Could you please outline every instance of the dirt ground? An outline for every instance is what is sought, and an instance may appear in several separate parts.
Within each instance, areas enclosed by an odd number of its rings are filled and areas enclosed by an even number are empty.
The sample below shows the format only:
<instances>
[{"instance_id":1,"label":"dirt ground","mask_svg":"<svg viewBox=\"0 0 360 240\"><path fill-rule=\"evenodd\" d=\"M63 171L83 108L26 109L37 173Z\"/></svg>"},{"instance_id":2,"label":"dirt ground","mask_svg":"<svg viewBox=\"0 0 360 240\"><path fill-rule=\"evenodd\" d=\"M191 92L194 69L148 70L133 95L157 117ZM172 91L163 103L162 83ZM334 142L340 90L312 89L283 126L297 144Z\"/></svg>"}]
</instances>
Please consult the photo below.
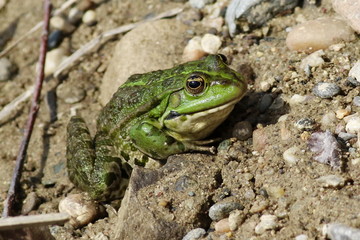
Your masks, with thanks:
<instances>
[{"instance_id":1,"label":"dirt ground","mask_svg":"<svg viewBox=\"0 0 360 240\"><path fill-rule=\"evenodd\" d=\"M360 109L352 104L353 98L359 94L359 88L347 83L348 68L360 58L360 42L357 36L355 41L349 42L339 51L325 49L325 63L320 67L314 68L311 76L307 76L300 68L300 62L307 54L290 51L285 44L286 28L296 25L299 16L309 19L335 15L330 2L323 0L319 6L312 5L275 17L265 25L271 30L265 36L258 33L265 29L258 28L246 33L241 33L233 38L218 32L224 42L221 49L230 48L231 67L240 71L246 71L250 77L248 95L238 104L228 120L215 134L229 138L237 121L247 120L266 139L263 147L254 146L253 139L233 142L226 152L220 152L208 161L209 168L218 169L221 179L211 190L209 205L222 200L224 192L230 191L230 196L240 201L247 212L244 222L231 234L214 233L214 222L209 221L200 225L212 236L207 239L292 239L304 233L310 239L323 239L321 231L324 224L336 222L360 228L360 169L358 144L353 139L342 143L342 170L336 170L327 165L314 161L307 145L307 138L314 131L329 130L333 133L345 126L345 121L337 118L327 126L321 124L322 117L327 113L350 107L352 115ZM22 181L22 200L31 192L35 192L41 201L29 214L58 212L58 202L68 194L78 192L66 177L66 127L73 109L87 117L92 134L95 132L95 120L101 108L99 101L99 90L104 72L111 59L114 48L120 36L107 42L95 52L85 56L59 79L49 78L44 84L40 109L28 151ZM74 32L65 38L61 45L72 52L102 32L128 23L132 23L175 7L183 7L186 1L152 0L115 0L102 2L95 8L98 24L91 26L80 24ZM11 80L0 83L0 109L33 85L38 54L40 31L18 44L6 57L18 67ZM21 106L13 117L0 125L0 212L7 192L30 104L29 102ZM11 0L0 11L0 38L7 40L0 46L0 50L20 37L42 19L42 7L39 1L27 1ZM92 239L100 232L108 239L112 239L117 216L114 214L76 230L66 227L51 228L56 239ZM85 88L86 96L79 103L69 104L57 98L57 120L52 122L45 95L56 91L57 85L68 82L68 88ZM336 82L342 89L341 94L331 99L321 99L313 96L312 89L316 83L323 81ZM258 235L253 232L263 214L277 215L277 227ZM335 175L344 179L344 183L334 188L324 186L316 179L329 175ZM298 162L293 165L287 163L282 156L285 151L296 145L299 149ZM301 131L293 125L302 118L314 119L316 127L308 131ZM202 35L210 31L196 22L187 26L192 35ZM156 208L157 202L146 197L148 189L138 194L148 208ZM289 99L295 94L308 96L308 100L298 104L289 104ZM277 103L260 110L265 97ZM188 161L199 159L202 154L183 154ZM271 82L271 88L264 93L260 86L263 81ZM53 5L58 8L64 1L54 0ZM178 195L168 195L174 203L182 201L174 198ZM184 222L185 235L191 227ZM255 211L253 206L264 206L261 210ZM243 68L244 64L251 67L252 72ZM291 137L282 138L284 131ZM165 184L172 180L162 180Z\"/></svg>"}]
</instances>

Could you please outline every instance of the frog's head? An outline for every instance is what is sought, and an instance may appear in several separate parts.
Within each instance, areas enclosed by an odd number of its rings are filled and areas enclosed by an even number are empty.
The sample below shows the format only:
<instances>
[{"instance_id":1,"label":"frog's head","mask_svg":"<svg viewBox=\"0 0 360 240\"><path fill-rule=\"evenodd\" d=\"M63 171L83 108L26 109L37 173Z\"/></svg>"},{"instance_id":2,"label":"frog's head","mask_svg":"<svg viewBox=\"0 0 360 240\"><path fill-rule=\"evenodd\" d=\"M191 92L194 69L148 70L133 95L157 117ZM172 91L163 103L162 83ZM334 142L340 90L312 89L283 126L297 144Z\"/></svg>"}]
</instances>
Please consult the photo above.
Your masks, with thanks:
<instances>
[{"instance_id":1,"label":"frog's head","mask_svg":"<svg viewBox=\"0 0 360 240\"><path fill-rule=\"evenodd\" d=\"M166 110L161 118L170 135L180 140L198 140L206 137L220 124L224 121L232 110L235 104L243 97L247 90L247 84L243 76L228 67L226 63L226 58L222 55L210 55L204 59L191 62L181 65L182 73L181 77L183 86L179 91L174 92L170 95L168 105Z\"/></svg>"}]
</instances>

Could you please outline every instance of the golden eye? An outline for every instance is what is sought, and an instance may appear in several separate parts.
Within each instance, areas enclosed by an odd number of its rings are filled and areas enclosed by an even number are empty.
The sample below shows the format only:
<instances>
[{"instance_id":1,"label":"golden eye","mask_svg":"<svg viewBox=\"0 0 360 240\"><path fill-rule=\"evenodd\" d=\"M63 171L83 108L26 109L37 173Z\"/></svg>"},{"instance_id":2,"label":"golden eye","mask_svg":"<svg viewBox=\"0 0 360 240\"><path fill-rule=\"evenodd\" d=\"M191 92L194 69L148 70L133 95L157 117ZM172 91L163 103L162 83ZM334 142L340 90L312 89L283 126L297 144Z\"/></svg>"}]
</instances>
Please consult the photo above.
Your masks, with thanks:
<instances>
[{"instance_id":1,"label":"golden eye","mask_svg":"<svg viewBox=\"0 0 360 240\"><path fill-rule=\"evenodd\" d=\"M186 82L186 87L187 91L191 93L192 94L198 94L202 92L204 90L205 86L205 80L200 76L196 74L194 74L189 77Z\"/></svg>"}]
</instances>

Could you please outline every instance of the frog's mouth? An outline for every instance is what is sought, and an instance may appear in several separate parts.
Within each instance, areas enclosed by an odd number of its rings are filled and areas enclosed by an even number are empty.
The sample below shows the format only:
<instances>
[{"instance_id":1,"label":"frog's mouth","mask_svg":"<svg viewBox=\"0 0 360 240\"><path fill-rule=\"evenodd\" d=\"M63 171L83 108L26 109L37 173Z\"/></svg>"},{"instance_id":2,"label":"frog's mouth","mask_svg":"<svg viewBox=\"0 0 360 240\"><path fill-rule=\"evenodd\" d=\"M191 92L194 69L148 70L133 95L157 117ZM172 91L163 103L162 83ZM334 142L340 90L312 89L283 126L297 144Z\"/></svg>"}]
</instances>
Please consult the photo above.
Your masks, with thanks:
<instances>
[{"instance_id":1,"label":"frog's mouth","mask_svg":"<svg viewBox=\"0 0 360 240\"><path fill-rule=\"evenodd\" d=\"M185 116L189 115L198 114L210 115L217 112L221 112L222 110L234 105L242 99L240 98L231 101L225 104L215 107L195 112L185 113L179 113L173 110L171 110L165 119L166 120L171 120L177 118L181 116Z\"/></svg>"}]
</instances>

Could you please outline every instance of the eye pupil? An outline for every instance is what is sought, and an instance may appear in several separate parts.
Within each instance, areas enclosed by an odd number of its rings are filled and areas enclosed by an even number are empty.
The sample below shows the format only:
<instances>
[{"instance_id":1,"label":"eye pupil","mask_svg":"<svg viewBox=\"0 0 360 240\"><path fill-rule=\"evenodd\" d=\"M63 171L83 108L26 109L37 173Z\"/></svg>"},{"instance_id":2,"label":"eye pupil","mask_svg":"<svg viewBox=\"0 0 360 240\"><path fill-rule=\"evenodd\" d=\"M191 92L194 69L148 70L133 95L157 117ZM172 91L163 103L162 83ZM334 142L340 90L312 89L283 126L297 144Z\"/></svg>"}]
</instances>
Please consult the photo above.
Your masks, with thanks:
<instances>
[{"instance_id":1,"label":"eye pupil","mask_svg":"<svg viewBox=\"0 0 360 240\"><path fill-rule=\"evenodd\" d=\"M197 88L201 85L201 82L199 81L189 81L188 84L189 87L192 88L196 89Z\"/></svg>"}]
</instances>

